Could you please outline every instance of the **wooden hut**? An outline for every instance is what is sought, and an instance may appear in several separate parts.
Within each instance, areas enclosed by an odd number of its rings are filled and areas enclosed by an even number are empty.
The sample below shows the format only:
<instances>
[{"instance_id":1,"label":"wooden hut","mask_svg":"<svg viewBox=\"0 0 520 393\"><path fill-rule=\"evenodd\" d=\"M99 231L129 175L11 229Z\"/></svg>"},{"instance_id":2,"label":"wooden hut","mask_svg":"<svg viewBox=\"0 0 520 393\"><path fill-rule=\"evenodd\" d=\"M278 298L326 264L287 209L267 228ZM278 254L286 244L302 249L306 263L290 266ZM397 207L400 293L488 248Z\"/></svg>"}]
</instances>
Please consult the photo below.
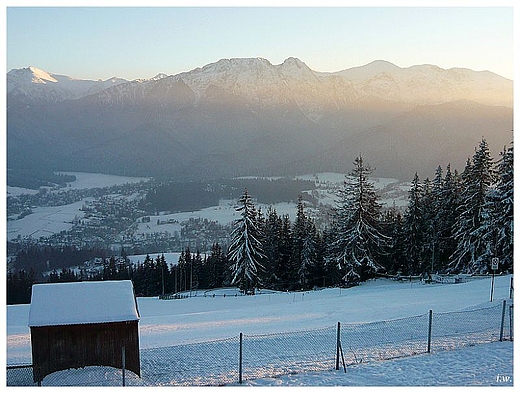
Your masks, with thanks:
<instances>
[{"instance_id":1,"label":"wooden hut","mask_svg":"<svg viewBox=\"0 0 520 393\"><path fill-rule=\"evenodd\" d=\"M139 313L131 281L100 281L69 283L45 284L33 285L29 317L29 325L31 333L31 339L34 381L40 383L48 375L56 371L89 366L110 366L129 370L140 376L140 362L138 329ZM125 352L124 363L122 356Z\"/></svg>"}]
</instances>

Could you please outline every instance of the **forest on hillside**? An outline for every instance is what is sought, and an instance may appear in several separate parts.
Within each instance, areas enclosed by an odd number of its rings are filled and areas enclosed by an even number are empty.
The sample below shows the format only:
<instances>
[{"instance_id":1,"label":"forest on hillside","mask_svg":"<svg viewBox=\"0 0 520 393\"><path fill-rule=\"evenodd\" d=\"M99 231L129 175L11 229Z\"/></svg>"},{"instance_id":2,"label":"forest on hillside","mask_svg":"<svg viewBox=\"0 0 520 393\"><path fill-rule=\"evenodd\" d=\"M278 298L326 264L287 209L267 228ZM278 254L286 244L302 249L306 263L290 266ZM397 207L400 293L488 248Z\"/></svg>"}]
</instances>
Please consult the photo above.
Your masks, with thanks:
<instances>
[{"instance_id":1,"label":"forest on hillside","mask_svg":"<svg viewBox=\"0 0 520 393\"><path fill-rule=\"evenodd\" d=\"M482 139L472 158L468 158L463 172L452 170L449 164L444 168L438 165L434 178L419 179L417 173L413 179L405 212L394 207L383 209L373 184L368 180L373 171L360 154L355 160L352 171L345 178L344 187L338 191L332 223L320 231L311 217L305 213L305 202L299 196L295 221L284 214L280 215L271 207L264 212L257 208L252 197L254 189L244 179L225 190L241 191L236 209L239 217L235 221L229 244L214 243L208 256L199 250L184 250L177 264L167 265L163 258L148 258L136 266L129 264L126 255L106 257L98 274L87 275L64 269L52 272L46 281L57 282L88 280L131 279L138 295L153 296L190 290L235 285L248 294L258 288L268 288L280 290L307 290L315 287L350 286L382 274L427 277L434 273L459 273L476 274L491 273L491 259L499 258L498 272L513 272L513 144L505 148L496 161L491 157L486 140ZM7 274L7 304L30 302L30 287L41 279L34 272L22 270ZM168 194L166 185L164 190L154 196ZM308 182L296 185L308 189ZM263 185L276 186L276 180Z\"/></svg>"}]
</instances>

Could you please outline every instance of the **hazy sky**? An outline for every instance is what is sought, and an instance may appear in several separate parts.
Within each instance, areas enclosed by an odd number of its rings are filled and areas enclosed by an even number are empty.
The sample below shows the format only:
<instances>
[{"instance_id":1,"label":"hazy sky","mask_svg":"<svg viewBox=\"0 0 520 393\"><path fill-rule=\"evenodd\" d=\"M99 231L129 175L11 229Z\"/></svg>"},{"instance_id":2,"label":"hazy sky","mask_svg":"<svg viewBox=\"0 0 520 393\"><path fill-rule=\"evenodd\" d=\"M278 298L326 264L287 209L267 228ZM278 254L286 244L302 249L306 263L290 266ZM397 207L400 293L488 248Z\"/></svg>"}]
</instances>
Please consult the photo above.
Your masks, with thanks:
<instances>
[{"instance_id":1,"label":"hazy sky","mask_svg":"<svg viewBox=\"0 0 520 393\"><path fill-rule=\"evenodd\" d=\"M223 58L242 57L262 57L277 65L289 57L297 57L315 71L337 71L366 64L377 59L387 60L401 67L423 64L434 64L443 68L462 67L478 71L488 70L513 80L513 6L501 7L403 7L245 7L169 7L125 7L103 8L79 7L71 8L49 7L44 8L8 6L6 10L6 65L7 71L32 65L50 72L88 79L105 79L115 76L131 79L151 77L159 73L174 74L194 69Z\"/></svg>"}]
</instances>

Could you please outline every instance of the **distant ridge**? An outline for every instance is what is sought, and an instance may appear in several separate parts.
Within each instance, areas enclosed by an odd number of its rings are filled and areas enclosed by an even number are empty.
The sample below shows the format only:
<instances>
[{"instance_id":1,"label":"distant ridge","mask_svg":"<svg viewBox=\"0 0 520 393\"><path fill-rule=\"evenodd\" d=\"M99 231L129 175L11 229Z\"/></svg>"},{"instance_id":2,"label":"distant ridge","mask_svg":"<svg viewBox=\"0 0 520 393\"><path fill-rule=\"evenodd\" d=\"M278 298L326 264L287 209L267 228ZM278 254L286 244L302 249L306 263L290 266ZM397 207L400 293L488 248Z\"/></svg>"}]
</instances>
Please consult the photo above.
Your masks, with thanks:
<instances>
[{"instance_id":1,"label":"distant ridge","mask_svg":"<svg viewBox=\"0 0 520 393\"><path fill-rule=\"evenodd\" d=\"M495 155L511 141L513 82L492 73L459 68L446 70L431 64L402 68L383 60L333 73L315 72L299 59L291 57L276 66L262 58L239 58L225 59L176 75L157 74L154 78L129 81L115 77L105 81L82 80L41 70L35 67L13 70L7 74L7 107L8 170L84 171L136 176L170 176L186 179L197 179L249 175L288 175L326 171L349 171L353 159L361 152L377 171L376 175L408 180L416 171L429 175L439 164L461 167L484 135Z\"/></svg>"}]
</instances>

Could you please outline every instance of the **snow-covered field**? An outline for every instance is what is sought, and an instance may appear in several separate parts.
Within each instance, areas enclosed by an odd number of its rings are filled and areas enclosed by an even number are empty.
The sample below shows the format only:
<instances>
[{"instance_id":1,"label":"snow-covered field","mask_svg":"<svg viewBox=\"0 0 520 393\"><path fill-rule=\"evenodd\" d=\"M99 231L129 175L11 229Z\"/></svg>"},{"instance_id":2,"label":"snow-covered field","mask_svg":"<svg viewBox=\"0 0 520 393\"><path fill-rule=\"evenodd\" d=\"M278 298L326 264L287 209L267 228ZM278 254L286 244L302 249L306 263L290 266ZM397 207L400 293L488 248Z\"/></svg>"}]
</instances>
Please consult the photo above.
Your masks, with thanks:
<instances>
[{"instance_id":1,"label":"snow-covered field","mask_svg":"<svg viewBox=\"0 0 520 393\"><path fill-rule=\"evenodd\" d=\"M431 354L422 354L411 357L359 365L349 366L345 374L343 370L317 373L306 373L284 376L276 378L267 378L251 381L246 381L245 385L254 386L276 386L280 387L299 386L415 386L440 386L455 387L478 386L513 386L513 344L509 342L499 342Z\"/></svg>"},{"instance_id":2,"label":"snow-covered field","mask_svg":"<svg viewBox=\"0 0 520 393\"><path fill-rule=\"evenodd\" d=\"M510 276L495 277L494 300L490 302L491 277L458 284L437 284L429 285L418 282L397 282L385 279L374 280L350 289L326 289L314 291L290 293L267 292L254 296L234 296L234 289L224 297L221 290L206 293L200 291L196 297L176 300L160 300L156 298L137 298L141 318L139 323L140 345L143 350L236 337L242 332L246 335L254 335L307 330L335 326L339 320L343 324L369 322L401 318L425 314L431 309L435 313L466 310L487 307L509 298ZM244 381L246 385L265 386L414 386L433 385L463 386L490 385L513 386L513 344L509 342L497 342L468 347L456 350L436 352L380 362L363 363L349 366L346 374L342 370L292 374L279 377ZM30 334L27 326L29 305L7 306L7 364L31 363Z\"/></svg>"},{"instance_id":3,"label":"snow-covered field","mask_svg":"<svg viewBox=\"0 0 520 393\"><path fill-rule=\"evenodd\" d=\"M150 180L150 178L140 177L130 177L114 175L78 172L59 172L66 175L73 175L77 178L75 181L68 184L68 188L73 189L80 189L101 188L133 183L137 183Z\"/></svg>"},{"instance_id":4,"label":"snow-covered field","mask_svg":"<svg viewBox=\"0 0 520 393\"><path fill-rule=\"evenodd\" d=\"M33 213L18 219L12 219L7 222L7 240L11 240L19 236L30 236L34 238L47 237L64 230L70 230L73 226L73 220L84 218L84 213L80 209L91 197L75 203L54 207L33 207ZM141 222L137 223L137 234L150 234L156 232L167 232L173 235L181 230L181 223L191 218L215 221L223 225L231 223L236 217L236 200L221 200L218 205L195 211L150 216L150 221L145 223ZM78 189L99 188L150 180L146 178L128 177L93 173L65 172L76 176L76 181L68 183L68 189ZM336 198L336 189L342 186L346 175L337 173L319 173L311 175L299 176L298 179L316 181L317 187L312 193L321 204L334 206ZM396 179L380 178L374 178L373 182L377 190L382 190L386 187L394 186L394 190L387 191L385 198L380 201L385 205L401 207L407 205L406 185ZM273 205L279 215L287 214L293 222L296 215L296 204L292 202L281 202ZM14 196L25 193L36 193L32 190L7 187L8 194ZM257 204L265 214L269 205L264 204ZM158 220L166 222L158 225Z\"/></svg>"},{"instance_id":5,"label":"snow-covered field","mask_svg":"<svg viewBox=\"0 0 520 393\"><path fill-rule=\"evenodd\" d=\"M48 237L58 232L70 230L74 226L73 221L84 217L85 213L81 210L88 198L68 205L45 207L35 207L32 213L20 219L7 221L7 241L12 240L19 236L24 237L32 237L36 239L43 237Z\"/></svg>"}]
</instances>

